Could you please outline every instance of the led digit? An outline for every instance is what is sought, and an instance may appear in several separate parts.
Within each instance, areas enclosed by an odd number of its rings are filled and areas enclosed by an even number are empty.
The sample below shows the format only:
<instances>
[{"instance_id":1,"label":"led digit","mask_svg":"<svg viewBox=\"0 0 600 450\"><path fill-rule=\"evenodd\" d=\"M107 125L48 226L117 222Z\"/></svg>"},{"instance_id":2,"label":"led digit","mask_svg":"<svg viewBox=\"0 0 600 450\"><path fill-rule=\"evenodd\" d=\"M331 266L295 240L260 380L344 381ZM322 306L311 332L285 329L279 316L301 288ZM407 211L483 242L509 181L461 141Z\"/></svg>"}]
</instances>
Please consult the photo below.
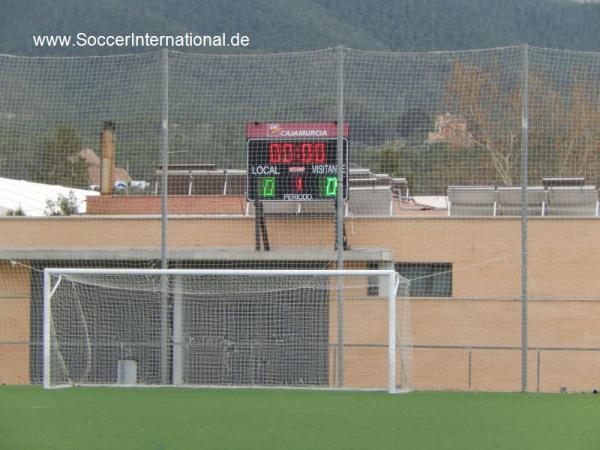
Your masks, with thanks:
<instances>
[{"instance_id":1,"label":"led digit","mask_svg":"<svg viewBox=\"0 0 600 450\"><path fill-rule=\"evenodd\" d=\"M262 197L267 198L271 198L275 196L276 184L275 177L266 177L259 180L259 184L263 186L261 186Z\"/></svg>"},{"instance_id":2,"label":"led digit","mask_svg":"<svg viewBox=\"0 0 600 450\"><path fill-rule=\"evenodd\" d=\"M285 163L292 163L294 159L294 145L291 143L283 143L282 146L283 153L282 162Z\"/></svg>"},{"instance_id":3,"label":"led digit","mask_svg":"<svg viewBox=\"0 0 600 450\"><path fill-rule=\"evenodd\" d=\"M332 197L336 196L337 192L337 186L338 182L337 177L326 177L325 194L326 197Z\"/></svg>"},{"instance_id":4,"label":"led digit","mask_svg":"<svg viewBox=\"0 0 600 450\"><path fill-rule=\"evenodd\" d=\"M313 144L311 143L302 143L301 145L301 149L302 163L307 164L313 163Z\"/></svg>"},{"instance_id":5,"label":"led digit","mask_svg":"<svg viewBox=\"0 0 600 450\"><path fill-rule=\"evenodd\" d=\"M326 163L326 147L325 143L315 143L314 146L314 152L313 159L314 163L318 164L322 164Z\"/></svg>"},{"instance_id":6,"label":"led digit","mask_svg":"<svg viewBox=\"0 0 600 450\"><path fill-rule=\"evenodd\" d=\"M281 162L281 144L277 143L270 143L269 146L269 163L272 164L277 164Z\"/></svg>"}]
</instances>

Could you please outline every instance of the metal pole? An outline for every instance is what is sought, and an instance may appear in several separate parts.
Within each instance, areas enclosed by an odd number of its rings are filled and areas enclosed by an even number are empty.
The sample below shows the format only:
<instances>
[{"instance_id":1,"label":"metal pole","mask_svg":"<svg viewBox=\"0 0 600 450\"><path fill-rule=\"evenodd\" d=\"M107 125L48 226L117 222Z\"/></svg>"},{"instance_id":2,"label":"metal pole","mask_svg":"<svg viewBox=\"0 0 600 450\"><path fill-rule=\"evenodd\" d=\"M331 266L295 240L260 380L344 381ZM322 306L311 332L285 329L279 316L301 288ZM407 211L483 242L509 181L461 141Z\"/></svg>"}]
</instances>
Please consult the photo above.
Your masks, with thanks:
<instances>
[{"instance_id":1,"label":"metal pole","mask_svg":"<svg viewBox=\"0 0 600 450\"><path fill-rule=\"evenodd\" d=\"M523 67L521 85L522 111L521 166L522 171L521 176L522 201L521 222L521 332L522 336L521 351L521 391L526 392L528 388L528 236L527 232L528 222L528 195L527 191L528 181L528 45L522 46L522 61Z\"/></svg>"},{"instance_id":2,"label":"metal pole","mask_svg":"<svg viewBox=\"0 0 600 450\"><path fill-rule=\"evenodd\" d=\"M43 276L44 283L43 286L43 386L47 389L51 387L51 372L50 368L51 360L51 320L52 316L51 312L50 295L50 290L51 274L45 270Z\"/></svg>"},{"instance_id":3,"label":"metal pole","mask_svg":"<svg viewBox=\"0 0 600 450\"><path fill-rule=\"evenodd\" d=\"M168 48L162 51L162 110L160 140L161 166L162 166L161 175L161 269L168 269L168 164L169 160L168 137L168 119L169 115L168 102L169 79ZM161 344L161 380L162 384L166 384L168 380L168 283L168 275L161 275Z\"/></svg>"},{"instance_id":4,"label":"metal pole","mask_svg":"<svg viewBox=\"0 0 600 450\"><path fill-rule=\"evenodd\" d=\"M337 259L337 269L340 270L344 269L344 205L343 191L344 151L343 147L344 133L344 56L343 47L339 46L336 51L338 68L337 79L337 184L336 209L336 237ZM342 277L338 277L337 288L337 296L338 334L337 338L338 344L338 387L343 387L344 383L344 281Z\"/></svg>"},{"instance_id":5,"label":"metal pole","mask_svg":"<svg viewBox=\"0 0 600 450\"><path fill-rule=\"evenodd\" d=\"M396 301L397 285L396 283L398 275L395 272L387 277L388 289L388 372L388 393L396 393L396 344L397 340L396 313Z\"/></svg>"},{"instance_id":6,"label":"metal pole","mask_svg":"<svg viewBox=\"0 0 600 450\"><path fill-rule=\"evenodd\" d=\"M182 277L175 276L174 282L173 321L173 330L172 334L173 338L172 375L172 384L177 385L182 385L184 382L184 347L183 338L184 316L183 282Z\"/></svg>"},{"instance_id":7,"label":"metal pole","mask_svg":"<svg viewBox=\"0 0 600 450\"><path fill-rule=\"evenodd\" d=\"M344 139L344 76L343 72L344 60L343 47L339 46L337 50L338 69L337 80L337 154L337 187L338 185L336 200L336 245L338 257L338 269L343 269L343 264L344 256L343 252L344 248L344 194L343 190L344 176L344 151L343 147Z\"/></svg>"},{"instance_id":8,"label":"metal pole","mask_svg":"<svg viewBox=\"0 0 600 450\"><path fill-rule=\"evenodd\" d=\"M323 269L239 269L171 269L167 270L161 269L147 269L119 268L115 269L89 268L46 268L45 271L52 275L70 274L89 275L152 275L156 276L165 275L184 276L188 275L195 276L199 275L222 276L226 275L241 276L278 276L282 277L299 276L329 276L352 277L387 276L396 272L392 270L345 269L340 271Z\"/></svg>"}]
</instances>

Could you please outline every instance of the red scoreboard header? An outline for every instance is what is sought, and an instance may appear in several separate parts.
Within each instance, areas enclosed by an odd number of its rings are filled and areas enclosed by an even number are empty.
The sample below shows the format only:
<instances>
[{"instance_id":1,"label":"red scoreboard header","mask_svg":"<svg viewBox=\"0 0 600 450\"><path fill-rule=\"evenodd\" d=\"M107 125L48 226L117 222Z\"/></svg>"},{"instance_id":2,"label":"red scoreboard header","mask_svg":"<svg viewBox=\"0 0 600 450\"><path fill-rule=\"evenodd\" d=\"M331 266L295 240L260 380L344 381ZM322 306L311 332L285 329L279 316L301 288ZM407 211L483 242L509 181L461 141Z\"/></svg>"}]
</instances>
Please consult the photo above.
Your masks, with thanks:
<instances>
[{"instance_id":1,"label":"red scoreboard header","mask_svg":"<svg viewBox=\"0 0 600 450\"><path fill-rule=\"evenodd\" d=\"M286 139L291 138L295 139L312 138L337 138L337 122L298 122L276 123L262 123L254 122L246 124L246 139L253 139L265 138L270 139ZM349 127L347 122L344 125L343 137L348 137Z\"/></svg>"},{"instance_id":2,"label":"red scoreboard header","mask_svg":"<svg viewBox=\"0 0 600 450\"><path fill-rule=\"evenodd\" d=\"M294 201L335 200L338 191L337 122L314 123L310 122L266 123L255 123L246 124L247 150L247 198L251 201ZM348 133L348 124L344 123L342 188L343 197L347 199Z\"/></svg>"}]
</instances>

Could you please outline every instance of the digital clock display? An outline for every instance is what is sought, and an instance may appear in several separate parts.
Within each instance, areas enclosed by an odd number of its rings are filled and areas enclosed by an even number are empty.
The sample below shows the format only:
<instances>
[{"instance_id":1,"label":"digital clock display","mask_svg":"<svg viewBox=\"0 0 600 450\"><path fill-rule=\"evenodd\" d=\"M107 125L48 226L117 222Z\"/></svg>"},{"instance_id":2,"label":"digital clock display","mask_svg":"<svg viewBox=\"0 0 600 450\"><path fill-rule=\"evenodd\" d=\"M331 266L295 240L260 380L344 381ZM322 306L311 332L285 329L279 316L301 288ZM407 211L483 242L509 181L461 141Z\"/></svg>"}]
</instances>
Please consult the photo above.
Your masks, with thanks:
<instances>
[{"instance_id":1,"label":"digital clock display","mask_svg":"<svg viewBox=\"0 0 600 450\"><path fill-rule=\"evenodd\" d=\"M270 142L268 145L269 164L327 164L327 160L326 143L322 142Z\"/></svg>"},{"instance_id":2,"label":"digital clock display","mask_svg":"<svg viewBox=\"0 0 600 450\"><path fill-rule=\"evenodd\" d=\"M292 201L335 200L338 192L337 161L337 138L301 139L282 139L260 138L247 140L248 173L247 196L249 201ZM343 197L347 198L347 176L348 146L347 139L343 138L344 167L343 180Z\"/></svg>"}]
</instances>

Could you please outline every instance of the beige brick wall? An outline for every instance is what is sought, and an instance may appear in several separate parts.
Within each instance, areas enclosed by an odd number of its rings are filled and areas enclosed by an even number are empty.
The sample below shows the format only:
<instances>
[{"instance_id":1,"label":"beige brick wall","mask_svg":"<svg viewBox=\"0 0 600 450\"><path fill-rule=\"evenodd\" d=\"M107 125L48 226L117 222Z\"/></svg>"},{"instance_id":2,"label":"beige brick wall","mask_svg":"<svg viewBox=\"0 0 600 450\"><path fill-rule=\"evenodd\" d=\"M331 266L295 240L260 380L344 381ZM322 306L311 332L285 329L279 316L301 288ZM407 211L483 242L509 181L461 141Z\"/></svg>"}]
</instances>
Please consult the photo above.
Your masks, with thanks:
<instances>
[{"instance_id":1,"label":"beige brick wall","mask_svg":"<svg viewBox=\"0 0 600 450\"><path fill-rule=\"evenodd\" d=\"M13 266L9 263L0 262L0 384L21 384L29 382L29 345L30 289L29 271L21 266Z\"/></svg>"},{"instance_id":2,"label":"beige brick wall","mask_svg":"<svg viewBox=\"0 0 600 450\"><path fill-rule=\"evenodd\" d=\"M353 218L347 220L346 231L352 248L383 248L393 250L396 261L453 263L453 299L417 299L411 301L412 344L417 346L413 353L412 373L414 388L425 389L520 390L521 335L520 330L520 221L511 219L383 218ZM529 222L529 371L529 389L556 392L562 386L574 391L600 387L600 319L600 279L597 275L600 258L600 227L595 219L536 219ZM67 217L63 218L13 218L0 220L0 248L129 246L134 247L158 246L160 241L160 218ZM28 345L20 343L29 340L29 276L27 270L4 263L0 265L0 361L0 383L19 383L28 381ZM371 300L367 303L347 301L345 344L369 344L373 347L352 346L346 350L346 381L350 387L368 387L385 383L387 351L382 347L387 340L385 302ZM199 218L181 217L170 220L169 240L171 247L254 248L254 218ZM273 249L291 246L331 246L335 232L333 221L305 218L300 220L270 218L268 224ZM330 312L330 342L337 341L336 303L332 300ZM331 353L331 368L336 363Z\"/></svg>"}]
</instances>

